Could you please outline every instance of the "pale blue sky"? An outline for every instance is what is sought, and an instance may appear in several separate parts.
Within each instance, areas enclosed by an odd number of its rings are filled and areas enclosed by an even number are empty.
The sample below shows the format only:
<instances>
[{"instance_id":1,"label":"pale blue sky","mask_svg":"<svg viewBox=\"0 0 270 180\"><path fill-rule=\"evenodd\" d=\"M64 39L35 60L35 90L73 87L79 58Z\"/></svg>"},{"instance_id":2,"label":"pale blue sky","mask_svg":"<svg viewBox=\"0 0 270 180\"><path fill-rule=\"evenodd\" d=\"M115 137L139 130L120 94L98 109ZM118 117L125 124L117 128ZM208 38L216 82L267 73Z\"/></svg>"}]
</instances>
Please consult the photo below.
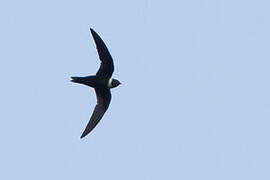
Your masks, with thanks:
<instances>
[{"instance_id":1,"label":"pale blue sky","mask_svg":"<svg viewBox=\"0 0 270 180\"><path fill-rule=\"evenodd\" d=\"M78 179L157 180L240 180L270 180L270 157L270 97L269 93L270 61L269 47L270 43L270 2L266 0L216 0L164 1L144 0L128 1L52 0L41 1L27 0L0 1L0 74L1 78L0 95L1 102L0 125L0 179L7 180L25 179L30 180ZM84 139L79 138L86 125L96 103L94 91L89 88L68 82L71 75L83 76L95 73L99 66L98 58L94 43L89 31L90 27L94 28L107 44L114 59L115 65L114 77L121 81L122 85L114 89L111 105L104 117L93 132Z\"/></svg>"}]
</instances>

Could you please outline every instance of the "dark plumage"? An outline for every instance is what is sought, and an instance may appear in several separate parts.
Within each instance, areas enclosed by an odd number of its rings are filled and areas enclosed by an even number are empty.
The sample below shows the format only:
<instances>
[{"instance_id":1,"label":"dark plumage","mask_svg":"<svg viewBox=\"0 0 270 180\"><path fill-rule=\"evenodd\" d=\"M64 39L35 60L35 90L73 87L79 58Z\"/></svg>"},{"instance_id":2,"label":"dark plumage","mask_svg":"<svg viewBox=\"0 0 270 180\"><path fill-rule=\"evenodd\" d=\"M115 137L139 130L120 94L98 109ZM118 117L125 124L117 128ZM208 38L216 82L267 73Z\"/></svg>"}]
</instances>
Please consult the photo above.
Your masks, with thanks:
<instances>
[{"instance_id":1,"label":"dark plumage","mask_svg":"<svg viewBox=\"0 0 270 180\"><path fill-rule=\"evenodd\" d=\"M111 100L111 94L110 89L116 87L121 84L118 80L112 78L112 76L114 69L113 60L105 44L98 34L92 29L90 28L91 33L94 39L101 63L100 67L96 74L97 75L82 77L71 77L71 81L77 83L83 84L91 87L95 89L95 91L97 99L97 103L94 110L92 115L81 137L82 138L84 137L92 131L101 119L108 108Z\"/></svg>"}]
</instances>

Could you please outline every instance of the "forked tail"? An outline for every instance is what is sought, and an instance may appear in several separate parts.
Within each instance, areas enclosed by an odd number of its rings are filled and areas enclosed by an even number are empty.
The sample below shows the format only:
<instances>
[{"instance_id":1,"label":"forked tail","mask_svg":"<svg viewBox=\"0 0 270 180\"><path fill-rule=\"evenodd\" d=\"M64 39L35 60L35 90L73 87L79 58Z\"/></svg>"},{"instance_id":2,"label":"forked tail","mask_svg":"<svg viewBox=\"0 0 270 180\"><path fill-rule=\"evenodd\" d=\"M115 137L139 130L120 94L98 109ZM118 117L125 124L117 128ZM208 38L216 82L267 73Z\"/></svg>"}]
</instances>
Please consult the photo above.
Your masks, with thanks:
<instances>
[{"instance_id":1,"label":"forked tail","mask_svg":"<svg viewBox=\"0 0 270 180\"><path fill-rule=\"evenodd\" d=\"M81 77L71 77L71 82L83 84L85 80L85 78Z\"/></svg>"}]
</instances>

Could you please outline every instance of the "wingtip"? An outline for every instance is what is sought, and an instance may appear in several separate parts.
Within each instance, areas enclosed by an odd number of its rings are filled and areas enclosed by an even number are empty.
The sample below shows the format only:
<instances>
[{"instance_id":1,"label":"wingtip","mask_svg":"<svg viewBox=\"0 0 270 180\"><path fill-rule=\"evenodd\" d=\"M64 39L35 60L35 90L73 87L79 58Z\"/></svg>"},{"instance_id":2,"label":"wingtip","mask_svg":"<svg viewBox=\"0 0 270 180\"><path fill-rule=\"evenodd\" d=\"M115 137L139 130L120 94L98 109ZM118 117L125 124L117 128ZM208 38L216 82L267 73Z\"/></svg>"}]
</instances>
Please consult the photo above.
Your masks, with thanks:
<instances>
[{"instance_id":1,"label":"wingtip","mask_svg":"<svg viewBox=\"0 0 270 180\"><path fill-rule=\"evenodd\" d=\"M83 133L80 137L80 139L84 138L87 134Z\"/></svg>"},{"instance_id":2,"label":"wingtip","mask_svg":"<svg viewBox=\"0 0 270 180\"><path fill-rule=\"evenodd\" d=\"M84 130L84 131L80 137L80 139L84 138L85 136L89 134L90 133L86 130Z\"/></svg>"},{"instance_id":3,"label":"wingtip","mask_svg":"<svg viewBox=\"0 0 270 180\"><path fill-rule=\"evenodd\" d=\"M94 29L90 28L90 31L92 34L95 33Z\"/></svg>"}]
</instances>

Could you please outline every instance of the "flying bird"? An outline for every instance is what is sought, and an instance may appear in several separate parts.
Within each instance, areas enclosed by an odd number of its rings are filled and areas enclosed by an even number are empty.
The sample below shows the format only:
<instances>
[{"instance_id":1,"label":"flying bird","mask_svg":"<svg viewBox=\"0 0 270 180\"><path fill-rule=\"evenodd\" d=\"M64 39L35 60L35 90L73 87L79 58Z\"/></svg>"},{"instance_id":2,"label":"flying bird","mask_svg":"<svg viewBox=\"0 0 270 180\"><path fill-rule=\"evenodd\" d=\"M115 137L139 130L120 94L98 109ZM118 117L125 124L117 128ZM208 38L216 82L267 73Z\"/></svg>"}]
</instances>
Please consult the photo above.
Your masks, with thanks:
<instances>
[{"instance_id":1,"label":"flying bird","mask_svg":"<svg viewBox=\"0 0 270 180\"><path fill-rule=\"evenodd\" d=\"M71 81L75 83L83 84L90 87L94 88L96 94L97 102L97 103L90 119L85 129L80 138L83 138L93 130L101 119L108 108L111 100L111 93L110 89L118 86L122 83L116 79L112 78L112 75L114 70L114 66L112 57L110 54L108 49L103 41L99 35L91 28L90 29L91 33L95 42L101 64L96 74L97 75L93 75L84 77L71 77Z\"/></svg>"}]
</instances>

